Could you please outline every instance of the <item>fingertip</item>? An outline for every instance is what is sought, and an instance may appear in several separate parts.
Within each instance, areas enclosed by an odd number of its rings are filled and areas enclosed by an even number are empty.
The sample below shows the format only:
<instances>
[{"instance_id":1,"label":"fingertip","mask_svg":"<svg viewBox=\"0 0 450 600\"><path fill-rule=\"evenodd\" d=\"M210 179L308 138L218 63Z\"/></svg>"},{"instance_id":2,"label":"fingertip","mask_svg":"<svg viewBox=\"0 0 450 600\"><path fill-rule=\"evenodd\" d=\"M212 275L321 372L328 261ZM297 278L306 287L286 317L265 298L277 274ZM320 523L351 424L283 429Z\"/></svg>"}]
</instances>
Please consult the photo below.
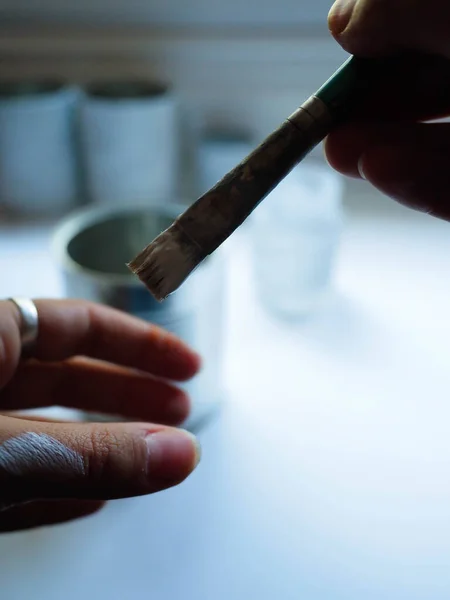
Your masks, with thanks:
<instances>
[{"instance_id":1,"label":"fingertip","mask_svg":"<svg viewBox=\"0 0 450 600\"><path fill-rule=\"evenodd\" d=\"M446 219L450 220L450 208L448 202L448 189L450 185L450 174L448 168L448 157L446 152L429 150L407 145L379 145L367 149L361 157L359 163L359 168L369 182L383 193L406 207Z\"/></svg>"},{"instance_id":2,"label":"fingertip","mask_svg":"<svg viewBox=\"0 0 450 600\"><path fill-rule=\"evenodd\" d=\"M404 147L395 147L384 145L376 145L366 148L359 158L357 164L358 171L361 177L376 186L382 188L391 185L399 176L403 177L399 171L399 161L404 162L405 156Z\"/></svg>"},{"instance_id":3,"label":"fingertip","mask_svg":"<svg viewBox=\"0 0 450 600\"><path fill-rule=\"evenodd\" d=\"M328 27L331 34L345 51L353 55L369 57L387 55L392 49L393 39L390 28L393 23L390 0L378 0L374 1L360 0L337 0L331 8L328 15Z\"/></svg>"},{"instance_id":4,"label":"fingertip","mask_svg":"<svg viewBox=\"0 0 450 600\"><path fill-rule=\"evenodd\" d=\"M360 155L359 140L355 136L355 132L351 126L347 126L336 130L329 134L324 142L324 149L326 160L331 167L343 175L356 179L360 178L360 174L358 170L357 162Z\"/></svg>"},{"instance_id":5,"label":"fingertip","mask_svg":"<svg viewBox=\"0 0 450 600\"><path fill-rule=\"evenodd\" d=\"M201 358L197 352L183 339L173 332L150 323L148 340L150 345L150 354L153 356L156 350L169 369L174 371L170 378L174 378L181 381L189 379L196 374L200 367L201 362Z\"/></svg>"},{"instance_id":6,"label":"fingertip","mask_svg":"<svg viewBox=\"0 0 450 600\"><path fill-rule=\"evenodd\" d=\"M369 151L362 154L359 158L357 164L357 168L360 176L362 180L369 181L368 177L366 173L367 163L367 156L371 157L370 156L370 149ZM370 163L371 159L369 157L369 165L371 164ZM370 167L369 167L369 171L370 171Z\"/></svg>"},{"instance_id":7,"label":"fingertip","mask_svg":"<svg viewBox=\"0 0 450 600\"><path fill-rule=\"evenodd\" d=\"M352 14L355 8L356 0L337 0L332 6L328 14L328 26L331 33L338 40L342 34L347 28L351 20Z\"/></svg>"},{"instance_id":8,"label":"fingertip","mask_svg":"<svg viewBox=\"0 0 450 600\"><path fill-rule=\"evenodd\" d=\"M178 381L186 381L191 379L201 370L202 364L202 358L199 354L178 338L172 335L165 353L171 364L169 368L170 368L172 378Z\"/></svg>"},{"instance_id":9,"label":"fingertip","mask_svg":"<svg viewBox=\"0 0 450 600\"><path fill-rule=\"evenodd\" d=\"M203 363L203 360L200 354L190 349L190 354L189 358L188 363L189 378L193 377L201 371Z\"/></svg>"},{"instance_id":10,"label":"fingertip","mask_svg":"<svg viewBox=\"0 0 450 600\"><path fill-rule=\"evenodd\" d=\"M159 486L168 487L179 483L188 477L197 466L201 457L201 451L199 443L193 434L181 429L177 429L166 428L158 431L149 433L146 438L148 453L148 477Z\"/></svg>"},{"instance_id":11,"label":"fingertip","mask_svg":"<svg viewBox=\"0 0 450 600\"><path fill-rule=\"evenodd\" d=\"M188 394L183 390L178 388L171 398L164 407L164 413L158 422L160 422L169 425L177 426L183 423L188 417L191 411L191 400Z\"/></svg>"},{"instance_id":12,"label":"fingertip","mask_svg":"<svg viewBox=\"0 0 450 600\"><path fill-rule=\"evenodd\" d=\"M189 380L199 371L201 363L201 357L186 342L173 333L159 326L152 324L147 324L147 329L145 335L144 347L139 348L140 352L135 361L136 364L141 363L140 368L162 378L181 382Z\"/></svg>"}]
</instances>

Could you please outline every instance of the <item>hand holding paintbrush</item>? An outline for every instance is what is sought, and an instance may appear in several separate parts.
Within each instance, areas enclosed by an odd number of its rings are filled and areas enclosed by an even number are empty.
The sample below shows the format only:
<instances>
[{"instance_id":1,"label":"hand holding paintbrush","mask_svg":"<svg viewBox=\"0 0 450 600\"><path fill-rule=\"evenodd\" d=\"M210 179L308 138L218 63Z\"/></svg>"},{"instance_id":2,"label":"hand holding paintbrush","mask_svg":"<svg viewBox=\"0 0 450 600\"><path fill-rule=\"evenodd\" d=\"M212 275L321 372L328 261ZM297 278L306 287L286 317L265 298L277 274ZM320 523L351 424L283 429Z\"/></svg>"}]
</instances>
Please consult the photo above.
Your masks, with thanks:
<instances>
[{"instance_id":1,"label":"hand holding paintbrush","mask_svg":"<svg viewBox=\"0 0 450 600\"><path fill-rule=\"evenodd\" d=\"M362 58L350 57L330 79L239 165L181 215L170 228L161 234L128 265L139 277L157 299L161 300L177 289L202 260L217 249L244 221L259 204L302 159L334 129L352 118L380 97L380 114L395 105L401 95L400 82L404 81L403 66L413 65L412 77L422 64L430 65L430 59L415 58ZM397 87L400 93L393 97L390 92ZM361 0L365 5L374 4L369 0ZM342 16L335 20L342 25ZM332 11L329 22L334 23ZM338 16L342 14L338 7L337 12Z\"/></svg>"}]
</instances>

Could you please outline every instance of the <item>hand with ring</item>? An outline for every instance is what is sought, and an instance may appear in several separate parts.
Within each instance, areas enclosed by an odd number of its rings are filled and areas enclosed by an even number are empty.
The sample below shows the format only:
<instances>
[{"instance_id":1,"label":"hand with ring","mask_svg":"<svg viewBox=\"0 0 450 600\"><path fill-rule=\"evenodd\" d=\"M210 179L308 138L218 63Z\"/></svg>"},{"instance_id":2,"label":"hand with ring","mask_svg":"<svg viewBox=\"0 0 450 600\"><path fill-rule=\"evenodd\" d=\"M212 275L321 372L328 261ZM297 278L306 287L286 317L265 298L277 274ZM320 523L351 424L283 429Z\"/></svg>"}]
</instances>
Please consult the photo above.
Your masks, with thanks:
<instances>
[{"instance_id":1,"label":"hand with ring","mask_svg":"<svg viewBox=\"0 0 450 600\"><path fill-rule=\"evenodd\" d=\"M189 400L185 392L171 382L184 381L195 375L201 365L199 357L176 337L157 327L110 308L82 301L62 300L29 300L14 299L0 301L0 459L0 531L9 531L62 522L90 514L100 509L106 500L149 494L178 484L188 476L199 461L199 447L193 435L175 427L183 422L189 413ZM19 414L14 412L54 405L123 416L127 422L100 424L76 422L59 422Z\"/></svg>"}]
</instances>

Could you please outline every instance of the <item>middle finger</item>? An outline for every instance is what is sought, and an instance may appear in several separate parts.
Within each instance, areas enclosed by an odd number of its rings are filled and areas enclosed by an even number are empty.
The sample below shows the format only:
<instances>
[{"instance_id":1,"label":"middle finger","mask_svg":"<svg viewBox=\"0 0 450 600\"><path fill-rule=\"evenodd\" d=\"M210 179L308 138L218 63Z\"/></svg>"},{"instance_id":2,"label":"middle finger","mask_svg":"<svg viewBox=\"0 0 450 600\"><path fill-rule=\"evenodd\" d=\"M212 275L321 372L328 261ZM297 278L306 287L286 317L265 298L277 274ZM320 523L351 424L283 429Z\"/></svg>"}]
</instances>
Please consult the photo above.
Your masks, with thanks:
<instances>
[{"instance_id":1,"label":"middle finger","mask_svg":"<svg viewBox=\"0 0 450 600\"><path fill-rule=\"evenodd\" d=\"M184 391L168 382L156 378L148 374L86 358L76 358L57 363L45 363L37 361L30 361L20 366L15 376L5 389L0 392L0 410L14 410L58 406L92 411L172 425L177 425L183 422L188 415L190 403L187 395Z\"/></svg>"}]
</instances>

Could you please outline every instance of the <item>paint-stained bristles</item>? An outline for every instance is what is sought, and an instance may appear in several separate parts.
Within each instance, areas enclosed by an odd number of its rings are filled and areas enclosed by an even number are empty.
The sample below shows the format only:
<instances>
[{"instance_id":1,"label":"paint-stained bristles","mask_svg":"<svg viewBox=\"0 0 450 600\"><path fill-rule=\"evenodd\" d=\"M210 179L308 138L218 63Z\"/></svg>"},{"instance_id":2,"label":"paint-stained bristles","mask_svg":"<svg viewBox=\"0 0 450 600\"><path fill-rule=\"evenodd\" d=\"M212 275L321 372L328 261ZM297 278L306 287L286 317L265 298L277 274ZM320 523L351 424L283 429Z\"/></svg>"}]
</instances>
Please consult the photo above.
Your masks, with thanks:
<instances>
[{"instance_id":1,"label":"paint-stained bristles","mask_svg":"<svg viewBox=\"0 0 450 600\"><path fill-rule=\"evenodd\" d=\"M198 247L191 243L174 224L161 234L138 255L128 266L131 271L136 274L156 299L162 301L178 288L203 259L200 255Z\"/></svg>"}]
</instances>

